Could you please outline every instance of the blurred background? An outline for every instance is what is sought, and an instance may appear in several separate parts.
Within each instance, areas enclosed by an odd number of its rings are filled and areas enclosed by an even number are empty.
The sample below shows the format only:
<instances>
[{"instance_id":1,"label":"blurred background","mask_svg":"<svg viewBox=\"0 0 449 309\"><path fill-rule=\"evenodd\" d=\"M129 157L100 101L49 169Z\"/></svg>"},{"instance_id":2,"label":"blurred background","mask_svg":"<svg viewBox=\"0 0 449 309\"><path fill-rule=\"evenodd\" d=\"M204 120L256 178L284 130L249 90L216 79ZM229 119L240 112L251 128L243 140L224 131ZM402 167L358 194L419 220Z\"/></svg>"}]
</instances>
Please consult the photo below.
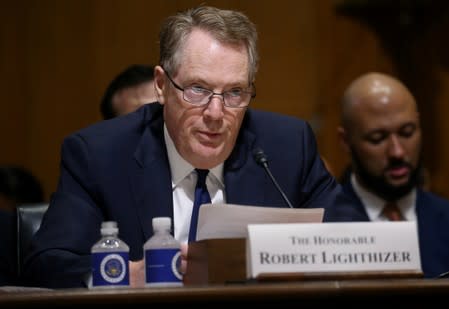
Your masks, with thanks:
<instances>
[{"instance_id":1,"label":"blurred background","mask_svg":"<svg viewBox=\"0 0 449 309\"><path fill-rule=\"evenodd\" d=\"M424 164L430 174L430 189L449 198L449 122L446 118L449 114L449 5L449 1L423 0L348 0L344 1L318 0L225 0L204 1L182 0L0 0L0 89L2 97L0 117L0 164L17 164L31 170L43 184L46 200L55 189L59 173L60 146L64 137L79 129L101 120L99 106L102 95L111 79L130 64L155 64L158 60L158 33L162 19L178 11L201 4L240 10L247 14L258 27L261 60L256 82L257 96L251 107L297 116L310 122L315 130L320 151L336 176L342 172L348 161L337 140L336 128L339 123L339 108L340 98L346 86L359 75L368 71L379 71L392 74L403 80L417 98L421 114L424 137Z\"/></svg>"}]
</instances>

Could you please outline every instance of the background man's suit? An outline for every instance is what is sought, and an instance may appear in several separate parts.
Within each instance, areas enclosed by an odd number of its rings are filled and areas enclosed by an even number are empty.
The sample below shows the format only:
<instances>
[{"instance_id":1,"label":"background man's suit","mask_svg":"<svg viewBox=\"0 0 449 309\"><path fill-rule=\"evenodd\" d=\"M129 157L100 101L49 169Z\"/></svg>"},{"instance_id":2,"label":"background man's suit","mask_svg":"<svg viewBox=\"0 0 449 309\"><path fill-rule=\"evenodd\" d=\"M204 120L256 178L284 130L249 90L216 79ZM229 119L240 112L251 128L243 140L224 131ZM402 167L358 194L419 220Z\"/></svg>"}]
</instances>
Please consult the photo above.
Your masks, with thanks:
<instances>
[{"instance_id":1,"label":"background man's suit","mask_svg":"<svg viewBox=\"0 0 449 309\"><path fill-rule=\"evenodd\" d=\"M152 234L151 221L153 217L166 216L173 218L173 207L171 179L163 132L162 106L156 103L147 105L128 115L99 123L73 134L64 141L62 148L61 173L57 191L53 194L49 208L35 237L25 265L25 280L31 285L45 286L57 288L83 286L83 274L90 271L90 248L100 237L100 225L103 220L118 221L119 235L130 247L130 260L140 260L143 256L143 244ZM341 188L324 167L318 153L315 138L309 126L303 121L290 117L259 111L247 110L235 148L224 167L225 193L228 203L247 205L287 207L280 194L273 185L262 167L255 162L252 152L259 146L268 156L270 169L294 206L305 208L320 208L332 205ZM325 219L332 220L334 216L326 212Z\"/></svg>"},{"instance_id":2,"label":"background man's suit","mask_svg":"<svg viewBox=\"0 0 449 309\"><path fill-rule=\"evenodd\" d=\"M441 273L449 271L449 201L429 192L418 189L417 192L416 209L418 236L422 269L425 277L431 278L436 277ZM347 204L352 206L361 216L358 221L370 221L364 206L351 185L350 181L343 183L343 192L352 202Z\"/></svg>"}]
</instances>

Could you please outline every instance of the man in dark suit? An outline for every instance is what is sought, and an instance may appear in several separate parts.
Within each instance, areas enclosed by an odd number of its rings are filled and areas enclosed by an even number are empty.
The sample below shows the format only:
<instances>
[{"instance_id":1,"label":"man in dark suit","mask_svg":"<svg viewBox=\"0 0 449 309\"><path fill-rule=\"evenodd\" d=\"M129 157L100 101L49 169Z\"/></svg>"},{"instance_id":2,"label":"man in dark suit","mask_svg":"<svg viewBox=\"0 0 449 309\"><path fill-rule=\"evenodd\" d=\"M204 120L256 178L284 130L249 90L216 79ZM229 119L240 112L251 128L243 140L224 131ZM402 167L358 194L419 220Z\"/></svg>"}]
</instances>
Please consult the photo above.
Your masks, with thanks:
<instances>
[{"instance_id":1,"label":"man in dark suit","mask_svg":"<svg viewBox=\"0 0 449 309\"><path fill-rule=\"evenodd\" d=\"M421 164L421 131L419 115L416 102L410 91L397 79L381 73L368 73L354 80L345 92L342 103L342 126L338 129L342 144L352 159L351 172L343 184L343 189L347 197L352 198L352 206L363 214L362 221L403 220L416 221L417 225L422 268L425 277L435 277L444 272L449 271L449 201L422 189L420 176Z\"/></svg>"},{"instance_id":2,"label":"man in dark suit","mask_svg":"<svg viewBox=\"0 0 449 309\"><path fill-rule=\"evenodd\" d=\"M277 207L288 207L280 194L254 156L254 151L259 148L267 154L271 170L294 207L321 208L332 204L341 188L326 170L320 158L313 132L307 123L296 118L265 112L250 110L248 106L255 93L254 83L258 60L256 44L257 36L254 24L242 13L207 7L200 7L170 17L163 26L160 35L160 64L155 69L155 85L160 104L150 104L128 115L99 123L71 135L63 142L60 180L40 229L35 236L25 266L25 279L28 284L57 288L83 286L84 275L90 273L90 248L100 237L99 231L102 220L118 221L119 235L130 247L130 267L131 285L136 286L142 285L143 267L143 244L152 234L151 221L153 217L168 216L174 220L174 237L182 243L187 242L193 201L193 193L197 176L195 168L210 170L206 182L212 202ZM330 221L332 214L325 212L325 219Z\"/></svg>"}]
</instances>

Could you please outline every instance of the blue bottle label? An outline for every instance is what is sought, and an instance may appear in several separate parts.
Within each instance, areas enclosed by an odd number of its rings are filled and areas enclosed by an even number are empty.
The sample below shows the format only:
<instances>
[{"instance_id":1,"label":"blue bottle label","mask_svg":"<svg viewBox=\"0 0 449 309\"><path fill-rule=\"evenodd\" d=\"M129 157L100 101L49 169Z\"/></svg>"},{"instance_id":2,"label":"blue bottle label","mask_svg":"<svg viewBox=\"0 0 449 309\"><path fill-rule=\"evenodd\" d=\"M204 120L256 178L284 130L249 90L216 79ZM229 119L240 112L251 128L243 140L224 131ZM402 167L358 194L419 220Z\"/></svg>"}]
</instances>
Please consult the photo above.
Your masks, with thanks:
<instances>
[{"instance_id":1,"label":"blue bottle label","mask_svg":"<svg viewBox=\"0 0 449 309\"><path fill-rule=\"evenodd\" d=\"M98 253L92 253L92 286L109 286L113 285L124 286L129 286L129 254L126 252L102 252Z\"/></svg>"},{"instance_id":2,"label":"blue bottle label","mask_svg":"<svg viewBox=\"0 0 449 309\"><path fill-rule=\"evenodd\" d=\"M157 283L182 283L182 275L180 271L181 259L181 253L179 249L150 249L145 251L145 260L146 284Z\"/></svg>"}]
</instances>

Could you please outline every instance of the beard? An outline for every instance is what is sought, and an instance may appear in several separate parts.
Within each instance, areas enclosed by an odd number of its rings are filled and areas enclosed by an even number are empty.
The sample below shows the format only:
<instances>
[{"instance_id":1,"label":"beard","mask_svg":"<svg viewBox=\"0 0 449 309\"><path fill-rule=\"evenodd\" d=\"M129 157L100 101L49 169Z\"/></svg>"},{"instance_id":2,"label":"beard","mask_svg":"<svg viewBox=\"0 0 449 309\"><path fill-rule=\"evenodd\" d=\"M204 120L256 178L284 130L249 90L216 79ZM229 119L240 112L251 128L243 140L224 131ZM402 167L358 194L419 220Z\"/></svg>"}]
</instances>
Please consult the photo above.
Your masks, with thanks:
<instances>
[{"instance_id":1,"label":"beard","mask_svg":"<svg viewBox=\"0 0 449 309\"><path fill-rule=\"evenodd\" d=\"M411 164L400 159L392 159L390 161L385 169L396 167L408 167L411 171L408 181L402 185L391 185L383 175L377 176L370 173L354 150L352 150L352 159L354 168L363 186L375 194L388 201L394 201L399 199L411 192L411 190L420 184L420 178L421 162L420 160L418 166L414 168Z\"/></svg>"}]
</instances>

